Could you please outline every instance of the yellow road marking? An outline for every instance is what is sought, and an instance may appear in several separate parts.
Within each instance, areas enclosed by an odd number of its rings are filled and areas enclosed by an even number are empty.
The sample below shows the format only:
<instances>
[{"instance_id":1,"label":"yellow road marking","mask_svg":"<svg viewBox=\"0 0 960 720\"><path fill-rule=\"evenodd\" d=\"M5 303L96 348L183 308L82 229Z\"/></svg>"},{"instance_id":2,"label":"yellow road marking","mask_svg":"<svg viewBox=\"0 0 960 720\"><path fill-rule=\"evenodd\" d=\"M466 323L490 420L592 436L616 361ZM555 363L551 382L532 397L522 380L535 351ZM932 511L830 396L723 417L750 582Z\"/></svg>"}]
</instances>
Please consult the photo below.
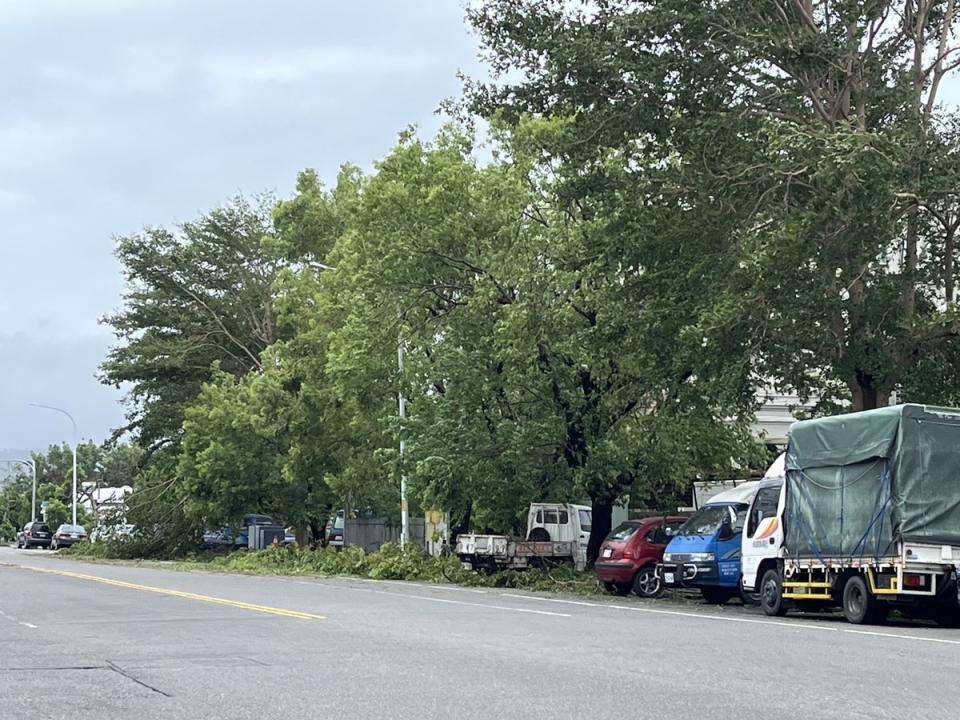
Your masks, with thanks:
<instances>
[{"instance_id":1,"label":"yellow road marking","mask_svg":"<svg viewBox=\"0 0 960 720\"><path fill-rule=\"evenodd\" d=\"M10 565L14 568L90 581L118 587L222 605L257 612L303 620L324 620L325 616L221 598L194 593L132 583L113 579L67 571L20 565Z\"/></svg>"}]
</instances>

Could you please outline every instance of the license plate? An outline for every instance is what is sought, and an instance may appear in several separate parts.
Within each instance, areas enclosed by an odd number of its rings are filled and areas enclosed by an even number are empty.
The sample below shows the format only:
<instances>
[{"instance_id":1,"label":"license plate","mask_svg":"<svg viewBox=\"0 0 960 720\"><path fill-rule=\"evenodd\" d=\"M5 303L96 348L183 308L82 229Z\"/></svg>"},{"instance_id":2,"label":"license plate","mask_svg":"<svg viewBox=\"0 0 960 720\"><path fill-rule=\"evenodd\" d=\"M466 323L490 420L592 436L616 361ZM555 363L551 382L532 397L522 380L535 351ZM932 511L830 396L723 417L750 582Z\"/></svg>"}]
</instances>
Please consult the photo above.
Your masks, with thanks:
<instances>
[{"instance_id":1,"label":"license plate","mask_svg":"<svg viewBox=\"0 0 960 720\"><path fill-rule=\"evenodd\" d=\"M612 556L612 549L608 548L605 548L603 552L603 556L604 558L608 558Z\"/></svg>"},{"instance_id":2,"label":"license plate","mask_svg":"<svg viewBox=\"0 0 960 720\"><path fill-rule=\"evenodd\" d=\"M664 573L664 579L665 583L670 584L674 583L674 573Z\"/></svg>"}]
</instances>

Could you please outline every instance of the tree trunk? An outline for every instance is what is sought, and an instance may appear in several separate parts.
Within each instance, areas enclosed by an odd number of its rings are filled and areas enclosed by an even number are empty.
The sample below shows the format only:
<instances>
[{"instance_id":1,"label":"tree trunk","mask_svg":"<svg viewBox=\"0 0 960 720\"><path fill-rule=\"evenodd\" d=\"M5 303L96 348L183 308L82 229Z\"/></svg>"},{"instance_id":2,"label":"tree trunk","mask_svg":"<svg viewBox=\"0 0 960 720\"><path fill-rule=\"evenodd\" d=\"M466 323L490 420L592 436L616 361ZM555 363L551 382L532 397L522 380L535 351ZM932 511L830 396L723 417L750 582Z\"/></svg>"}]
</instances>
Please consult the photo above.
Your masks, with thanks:
<instances>
[{"instance_id":1,"label":"tree trunk","mask_svg":"<svg viewBox=\"0 0 960 720\"><path fill-rule=\"evenodd\" d=\"M613 502L607 499L601 500L592 497L592 525L587 550L587 564L592 567L598 556L601 544L612 529L612 520Z\"/></svg>"},{"instance_id":2,"label":"tree trunk","mask_svg":"<svg viewBox=\"0 0 960 720\"><path fill-rule=\"evenodd\" d=\"M902 320L911 321L914 316L916 301L916 278L918 262L918 223L917 208L914 206L908 210L904 255L903 282L901 297Z\"/></svg>"},{"instance_id":3,"label":"tree trunk","mask_svg":"<svg viewBox=\"0 0 960 720\"><path fill-rule=\"evenodd\" d=\"M452 542L455 542L457 536L469 532L471 528L472 510L473 504L472 500L468 500L463 514L459 523L451 528L450 533L450 538Z\"/></svg>"},{"instance_id":4,"label":"tree trunk","mask_svg":"<svg viewBox=\"0 0 960 720\"><path fill-rule=\"evenodd\" d=\"M953 304L955 297L954 259L955 247L955 229L952 227L947 227L946 232L944 251L944 277L945 299L948 304Z\"/></svg>"},{"instance_id":5,"label":"tree trunk","mask_svg":"<svg viewBox=\"0 0 960 720\"><path fill-rule=\"evenodd\" d=\"M853 380L848 384L852 394L852 411L868 410L886 406L889 401L889 392L878 388L872 375L859 369Z\"/></svg>"}]
</instances>

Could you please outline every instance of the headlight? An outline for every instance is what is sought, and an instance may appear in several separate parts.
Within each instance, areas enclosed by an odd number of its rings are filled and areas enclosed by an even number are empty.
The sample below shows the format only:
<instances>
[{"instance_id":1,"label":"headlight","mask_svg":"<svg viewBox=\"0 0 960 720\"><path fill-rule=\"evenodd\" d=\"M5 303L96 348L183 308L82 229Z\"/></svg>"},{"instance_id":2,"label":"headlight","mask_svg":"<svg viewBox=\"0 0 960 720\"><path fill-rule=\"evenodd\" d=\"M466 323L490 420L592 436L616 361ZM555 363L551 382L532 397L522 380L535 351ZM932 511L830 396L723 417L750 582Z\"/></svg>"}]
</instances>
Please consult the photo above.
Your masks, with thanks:
<instances>
[{"instance_id":1,"label":"headlight","mask_svg":"<svg viewBox=\"0 0 960 720\"><path fill-rule=\"evenodd\" d=\"M714 561L715 557L715 553L692 553L690 556L690 562L710 562Z\"/></svg>"},{"instance_id":2,"label":"headlight","mask_svg":"<svg viewBox=\"0 0 960 720\"><path fill-rule=\"evenodd\" d=\"M671 562L673 559L672 554L668 553L664 553L662 560L665 562Z\"/></svg>"}]
</instances>

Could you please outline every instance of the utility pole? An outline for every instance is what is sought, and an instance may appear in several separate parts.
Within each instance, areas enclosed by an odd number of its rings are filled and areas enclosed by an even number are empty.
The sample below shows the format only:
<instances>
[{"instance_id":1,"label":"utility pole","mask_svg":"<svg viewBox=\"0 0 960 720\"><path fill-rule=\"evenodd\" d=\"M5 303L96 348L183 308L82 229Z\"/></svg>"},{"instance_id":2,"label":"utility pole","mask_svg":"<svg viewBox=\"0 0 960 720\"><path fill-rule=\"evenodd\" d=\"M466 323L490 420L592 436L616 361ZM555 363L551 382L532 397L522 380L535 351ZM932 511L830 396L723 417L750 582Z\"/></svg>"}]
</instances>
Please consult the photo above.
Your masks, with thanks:
<instances>
[{"instance_id":1,"label":"utility pole","mask_svg":"<svg viewBox=\"0 0 960 720\"><path fill-rule=\"evenodd\" d=\"M409 541L409 517L407 499L407 478L404 458L406 449L403 424L406 418L406 403L403 390L405 351L402 330L398 338L398 364L400 379L400 387L398 395L399 417L401 422L400 437L401 495L401 531L400 540L401 548Z\"/></svg>"}]
</instances>

